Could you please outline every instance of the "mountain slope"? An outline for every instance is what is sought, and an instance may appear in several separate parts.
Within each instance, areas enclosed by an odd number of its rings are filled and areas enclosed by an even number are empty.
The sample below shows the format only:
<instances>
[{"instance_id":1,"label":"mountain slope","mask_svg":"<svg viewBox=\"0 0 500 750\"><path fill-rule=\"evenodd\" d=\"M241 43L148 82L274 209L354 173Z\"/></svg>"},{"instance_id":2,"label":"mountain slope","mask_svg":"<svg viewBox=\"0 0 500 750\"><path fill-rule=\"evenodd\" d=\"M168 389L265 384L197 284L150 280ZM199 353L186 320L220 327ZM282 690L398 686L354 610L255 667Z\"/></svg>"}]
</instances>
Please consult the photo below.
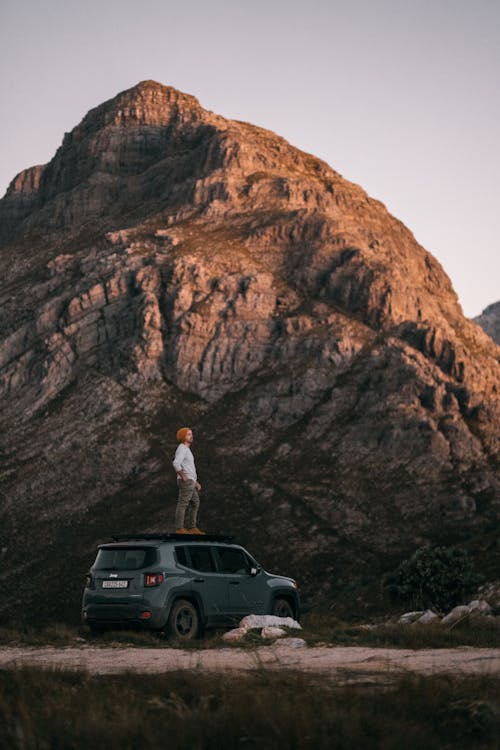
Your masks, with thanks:
<instances>
[{"instance_id":1,"label":"mountain slope","mask_svg":"<svg viewBox=\"0 0 500 750\"><path fill-rule=\"evenodd\" d=\"M490 305L484 309L482 313L474 319L474 322L481 326L486 333L492 338L495 343L500 344L500 301Z\"/></svg>"},{"instance_id":2,"label":"mountain slope","mask_svg":"<svg viewBox=\"0 0 500 750\"><path fill-rule=\"evenodd\" d=\"M189 423L195 431L195 454L204 489L201 522L212 531L232 531L269 566L297 576L318 596L337 596L348 584L386 569L424 542L450 543L484 534L498 523L499 348L473 323L464 318L448 278L438 263L381 204L314 157L295 149L273 133L206 112L194 98L147 80L91 111L66 138L50 164L17 175L0 204L0 230L2 263L0 388L2 393L1 546L5 551L0 610L8 618L17 595L13 580L25 580L25 596L42 618L77 617L81 578L97 544L113 532L172 527L176 488L171 464L177 427Z\"/></svg>"}]
</instances>

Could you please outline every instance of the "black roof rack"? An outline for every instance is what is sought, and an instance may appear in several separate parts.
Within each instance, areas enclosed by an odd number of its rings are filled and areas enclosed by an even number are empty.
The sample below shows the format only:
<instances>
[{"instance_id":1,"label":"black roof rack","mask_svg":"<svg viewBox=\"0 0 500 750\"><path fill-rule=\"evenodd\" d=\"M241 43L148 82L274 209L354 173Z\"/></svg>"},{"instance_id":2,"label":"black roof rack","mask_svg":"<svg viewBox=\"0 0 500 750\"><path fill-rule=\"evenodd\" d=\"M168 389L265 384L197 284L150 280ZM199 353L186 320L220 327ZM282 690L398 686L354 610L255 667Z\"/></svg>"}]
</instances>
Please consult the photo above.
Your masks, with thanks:
<instances>
[{"instance_id":1,"label":"black roof rack","mask_svg":"<svg viewBox=\"0 0 500 750\"><path fill-rule=\"evenodd\" d=\"M223 542L230 543L234 542L234 537L226 534L194 534L184 533L180 534L171 532L157 532L153 533L142 533L120 534L112 535L112 540L116 542L133 541L163 541L171 540L180 541L185 540L202 542L207 541Z\"/></svg>"}]
</instances>

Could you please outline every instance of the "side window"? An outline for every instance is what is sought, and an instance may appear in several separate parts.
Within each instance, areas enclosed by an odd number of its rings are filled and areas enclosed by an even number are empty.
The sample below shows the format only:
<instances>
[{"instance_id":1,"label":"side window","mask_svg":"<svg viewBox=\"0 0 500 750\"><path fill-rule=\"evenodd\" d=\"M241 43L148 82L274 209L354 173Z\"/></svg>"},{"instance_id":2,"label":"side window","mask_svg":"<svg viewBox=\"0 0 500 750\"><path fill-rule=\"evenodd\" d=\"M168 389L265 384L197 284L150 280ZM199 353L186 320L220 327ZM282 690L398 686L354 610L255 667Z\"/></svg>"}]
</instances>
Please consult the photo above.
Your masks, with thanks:
<instances>
[{"instance_id":1,"label":"side window","mask_svg":"<svg viewBox=\"0 0 500 750\"><path fill-rule=\"evenodd\" d=\"M186 551L185 547L175 547L175 552L176 558L178 563L184 566L188 565L186 557Z\"/></svg>"},{"instance_id":2,"label":"side window","mask_svg":"<svg viewBox=\"0 0 500 750\"><path fill-rule=\"evenodd\" d=\"M215 572L215 567L209 546L202 546L198 547L194 546L189 546L187 550L190 560L190 567L195 570L202 572Z\"/></svg>"},{"instance_id":3,"label":"side window","mask_svg":"<svg viewBox=\"0 0 500 750\"><path fill-rule=\"evenodd\" d=\"M220 572L236 574L244 574L250 572L250 562L242 550L229 547L217 547L217 550L220 563Z\"/></svg>"}]
</instances>

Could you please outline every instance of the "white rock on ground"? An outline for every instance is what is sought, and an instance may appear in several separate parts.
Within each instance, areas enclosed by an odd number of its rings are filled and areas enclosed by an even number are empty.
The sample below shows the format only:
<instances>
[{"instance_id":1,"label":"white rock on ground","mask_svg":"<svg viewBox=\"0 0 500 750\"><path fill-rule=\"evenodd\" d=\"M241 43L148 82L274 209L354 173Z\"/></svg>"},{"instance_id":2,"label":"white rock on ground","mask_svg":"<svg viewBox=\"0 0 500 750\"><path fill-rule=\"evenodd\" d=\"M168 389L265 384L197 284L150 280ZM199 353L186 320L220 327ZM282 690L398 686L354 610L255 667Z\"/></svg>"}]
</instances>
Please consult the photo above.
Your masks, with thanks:
<instances>
[{"instance_id":1,"label":"white rock on ground","mask_svg":"<svg viewBox=\"0 0 500 750\"><path fill-rule=\"evenodd\" d=\"M258 615L252 614L245 617L240 621L239 626L241 628L254 629L258 629L266 627L285 627L293 629L302 629L300 624L292 618L286 617L280 617L268 615Z\"/></svg>"},{"instance_id":2,"label":"white rock on ground","mask_svg":"<svg viewBox=\"0 0 500 750\"><path fill-rule=\"evenodd\" d=\"M421 611L414 611L405 613L401 615L398 621L398 624L410 624L418 620L421 616L425 615L423 610Z\"/></svg>"},{"instance_id":3,"label":"white rock on ground","mask_svg":"<svg viewBox=\"0 0 500 750\"><path fill-rule=\"evenodd\" d=\"M261 637L268 639L279 638L286 636L286 631L282 628L274 626L267 626L262 629L261 633Z\"/></svg>"},{"instance_id":4,"label":"white rock on ground","mask_svg":"<svg viewBox=\"0 0 500 750\"><path fill-rule=\"evenodd\" d=\"M491 581L483 585L479 588L478 593L486 600L493 610L500 612L500 579L495 581Z\"/></svg>"},{"instance_id":5,"label":"white rock on ground","mask_svg":"<svg viewBox=\"0 0 500 750\"><path fill-rule=\"evenodd\" d=\"M466 605L459 605L452 609L446 616L441 619L440 616L431 610L407 612L401 615L398 621L399 624L428 624L440 621L443 625L453 625L461 619L472 613L486 616L491 615L492 610L488 602L483 599L478 599L470 602Z\"/></svg>"},{"instance_id":6,"label":"white rock on ground","mask_svg":"<svg viewBox=\"0 0 500 750\"><path fill-rule=\"evenodd\" d=\"M470 612L487 615L491 614L492 610L488 602L484 600L472 600L468 605Z\"/></svg>"},{"instance_id":7,"label":"white rock on ground","mask_svg":"<svg viewBox=\"0 0 500 750\"><path fill-rule=\"evenodd\" d=\"M243 628L237 628L226 632L222 635L222 639L229 642L238 641L242 639L247 633L249 629Z\"/></svg>"},{"instance_id":8,"label":"white rock on ground","mask_svg":"<svg viewBox=\"0 0 500 750\"><path fill-rule=\"evenodd\" d=\"M240 620L239 627L225 633L222 638L227 641L236 641L240 640L251 630L262 630L261 635L265 638L280 638L286 635L286 631L282 628L301 629L300 624L291 618L285 618L267 615L249 615Z\"/></svg>"},{"instance_id":9,"label":"white rock on ground","mask_svg":"<svg viewBox=\"0 0 500 750\"><path fill-rule=\"evenodd\" d=\"M446 616L442 618L441 623L443 625L452 625L456 623L461 619L465 617L470 614L470 609L468 605L459 605L452 609Z\"/></svg>"},{"instance_id":10,"label":"white rock on ground","mask_svg":"<svg viewBox=\"0 0 500 750\"><path fill-rule=\"evenodd\" d=\"M412 624L429 624L437 622L441 619L438 614L431 610L427 610Z\"/></svg>"}]
</instances>

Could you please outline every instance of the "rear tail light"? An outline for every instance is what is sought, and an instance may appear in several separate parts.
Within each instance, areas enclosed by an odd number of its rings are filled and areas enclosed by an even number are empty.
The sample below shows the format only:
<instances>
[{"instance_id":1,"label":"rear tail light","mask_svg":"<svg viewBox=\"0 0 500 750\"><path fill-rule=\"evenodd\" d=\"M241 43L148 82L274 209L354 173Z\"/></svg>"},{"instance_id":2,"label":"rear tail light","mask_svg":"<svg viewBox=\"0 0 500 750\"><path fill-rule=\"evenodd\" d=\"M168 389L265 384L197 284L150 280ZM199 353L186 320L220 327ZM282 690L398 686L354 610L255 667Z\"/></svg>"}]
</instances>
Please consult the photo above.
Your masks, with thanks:
<instances>
[{"instance_id":1,"label":"rear tail light","mask_svg":"<svg viewBox=\"0 0 500 750\"><path fill-rule=\"evenodd\" d=\"M93 580L91 575L89 574L87 574L85 578L85 584L86 588L92 588L93 586Z\"/></svg>"},{"instance_id":2,"label":"rear tail light","mask_svg":"<svg viewBox=\"0 0 500 750\"><path fill-rule=\"evenodd\" d=\"M159 573L155 574L145 574L145 587L152 587L159 586L163 582L164 578L163 574Z\"/></svg>"}]
</instances>

